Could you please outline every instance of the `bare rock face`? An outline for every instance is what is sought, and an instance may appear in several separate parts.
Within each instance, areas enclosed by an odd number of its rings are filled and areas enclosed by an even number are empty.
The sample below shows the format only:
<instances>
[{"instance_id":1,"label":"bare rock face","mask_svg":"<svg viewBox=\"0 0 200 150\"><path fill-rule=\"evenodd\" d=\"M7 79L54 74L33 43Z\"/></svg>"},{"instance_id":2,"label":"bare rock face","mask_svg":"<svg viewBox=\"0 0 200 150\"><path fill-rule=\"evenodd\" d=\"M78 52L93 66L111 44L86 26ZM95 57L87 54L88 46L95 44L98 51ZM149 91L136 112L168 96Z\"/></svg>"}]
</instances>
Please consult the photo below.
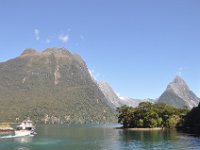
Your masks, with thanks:
<instances>
[{"instance_id":1,"label":"bare rock face","mask_svg":"<svg viewBox=\"0 0 200 150\"><path fill-rule=\"evenodd\" d=\"M118 97L116 93L114 92L112 88L107 82L103 81L97 81L96 80L97 84L106 98L107 102L107 104L111 107L115 109L118 107L125 105L128 106L137 107L140 102L142 102L142 100L140 100L129 98L122 98Z\"/></svg>"},{"instance_id":2,"label":"bare rock face","mask_svg":"<svg viewBox=\"0 0 200 150\"><path fill-rule=\"evenodd\" d=\"M178 108L184 108L186 107L190 109L197 106L198 105L200 100L189 88L186 83L180 76L176 76L176 78L168 85L166 90L165 91L160 97L158 100L158 102L163 102L167 104L171 105Z\"/></svg>"},{"instance_id":3,"label":"bare rock face","mask_svg":"<svg viewBox=\"0 0 200 150\"><path fill-rule=\"evenodd\" d=\"M113 90L112 88L107 82L103 81L97 81L96 80L97 84L103 93L107 100L107 104L111 107L116 108L121 106L120 99Z\"/></svg>"},{"instance_id":4,"label":"bare rock face","mask_svg":"<svg viewBox=\"0 0 200 150\"><path fill-rule=\"evenodd\" d=\"M105 97L91 77L85 63L79 55L70 53L67 49L61 48L48 48L42 52L38 52L33 49L26 49L19 57L0 63L0 121L12 121L17 117L21 120L28 116L38 122L52 123L61 122L65 122L66 120L65 116L71 116L67 120L67 122L84 123L101 123L112 122L114 119L114 110L107 105ZM43 119L48 116L52 119Z\"/></svg>"}]
</instances>

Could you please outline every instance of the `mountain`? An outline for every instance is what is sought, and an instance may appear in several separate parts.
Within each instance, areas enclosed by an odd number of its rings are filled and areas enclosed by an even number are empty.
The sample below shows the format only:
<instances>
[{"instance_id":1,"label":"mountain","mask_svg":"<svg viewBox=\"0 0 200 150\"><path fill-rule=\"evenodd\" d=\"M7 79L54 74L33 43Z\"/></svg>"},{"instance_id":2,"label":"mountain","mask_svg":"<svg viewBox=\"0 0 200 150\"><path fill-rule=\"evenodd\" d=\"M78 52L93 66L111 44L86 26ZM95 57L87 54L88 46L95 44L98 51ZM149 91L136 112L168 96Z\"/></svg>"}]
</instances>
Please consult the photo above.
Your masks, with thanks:
<instances>
[{"instance_id":1,"label":"mountain","mask_svg":"<svg viewBox=\"0 0 200 150\"><path fill-rule=\"evenodd\" d=\"M48 48L42 52L38 52L33 49L26 49L19 57L0 63L0 121L15 121L16 118L21 120L28 116L37 122L54 123L103 123L115 121L114 114L114 110L107 105L107 101L104 95L91 77L87 68L86 64L79 55L70 53L69 51L63 48Z\"/></svg>"},{"instance_id":2,"label":"mountain","mask_svg":"<svg viewBox=\"0 0 200 150\"><path fill-rule=\"evenodd\" d=\"M103 81L97 81L96 80L97 84L104 95L106 97L107 103L109 106L115 109L118 107L125 105L134 107L138 106L139 103L143 101L141 100L129 98L126 98L118 97L116 93L114 92L112 88L107 82Z\"/></svg>"},{"instance_id":3,"label":"mountain","mask_svg":"<svg viewBox=\"0 0 200 150\"><path fill-rule=\"evenodd\" d=\"M121 97L120 100L121 106L125 106L124 105L128 106L137 107L139 104L140 103L144 101L147 101L145 100L137 99L129 98L125 98Z\"/></svg>"},{"instance_id":4,"label":"mountain","mask_svg":"<svg viewBox=\"0 0 200 150\"><path fill-rule=\"evenodd\" d=\"M178 108L182 108L186 107L190 109L197 106L200 100L189 88L186 83L180 76L176 76L176 77L167 87L167 88L161 96L159 97L158 102L163 102L167 104L171 105Z\"/></svg>"},{"instance_id":5,"label":"mountain","mask_svg":"<svg viewBox=\"0 0 200 150\"><path fill-rule=\"evenodd\" d=\"M115 108L119 107L121 106L120 99L113 90L112 88L107 82L103 81L97 81L96 80L97 84L102 92L106 98L107 99L107 103L110 107Z\"/></svg>"}]
</instances>

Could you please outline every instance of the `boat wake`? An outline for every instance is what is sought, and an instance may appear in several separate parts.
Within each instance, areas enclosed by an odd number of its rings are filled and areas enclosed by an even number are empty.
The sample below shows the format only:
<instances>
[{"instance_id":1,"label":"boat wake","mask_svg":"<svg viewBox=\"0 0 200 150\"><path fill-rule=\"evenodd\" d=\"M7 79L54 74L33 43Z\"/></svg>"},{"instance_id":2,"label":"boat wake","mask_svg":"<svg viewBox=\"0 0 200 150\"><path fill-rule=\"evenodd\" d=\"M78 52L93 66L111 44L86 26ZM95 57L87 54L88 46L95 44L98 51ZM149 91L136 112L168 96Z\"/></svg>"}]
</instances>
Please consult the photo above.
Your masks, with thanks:
<instances>
[{"instance_id":1,"label":"boat wake","mask_svg":"<svg viewBox=\"0 0 200 150\"><path fill-rule=\"evenodd\" d=\"M7 135L5 136L0 136L0 139L4 139L13 138L26 137L33 137L35 135L24 135L26 136L22 135Z\"/></svg>"}]
</instances>

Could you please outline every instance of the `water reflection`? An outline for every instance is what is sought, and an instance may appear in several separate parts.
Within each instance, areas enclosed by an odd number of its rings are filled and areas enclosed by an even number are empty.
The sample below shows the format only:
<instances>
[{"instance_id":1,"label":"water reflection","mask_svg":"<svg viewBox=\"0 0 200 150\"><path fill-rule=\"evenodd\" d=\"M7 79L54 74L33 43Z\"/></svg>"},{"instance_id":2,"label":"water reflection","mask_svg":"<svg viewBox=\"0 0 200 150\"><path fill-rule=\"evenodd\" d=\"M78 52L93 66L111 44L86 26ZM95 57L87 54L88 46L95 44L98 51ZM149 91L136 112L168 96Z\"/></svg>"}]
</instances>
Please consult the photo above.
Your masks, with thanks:
<instances>
[{"instance_id":1,"label":"water reflection","mask_svg":"<svg viewBox=\"0 0 200 150\"><path fill-rule=\"evenodd\" d=\"M14 142L21 143L31 143L32 142L32 138L34 137L30 137L26 136L28 137L20 137L14 138Z\"/></svg>"},{"instance_id":2,"label":"water reflection","mask_svg":"<svg viewBox=\"0 0 200 150\"><path fill-rule=\"evenodd\" d=\"M16 148L16 150L31 150L31 148L25 147L20 147Z\"/></svg>"},{"instance_id":3,"label":"water reflection","mask_svg":"<svg viewBox=\"0 0 200 150\"><path fill-rule=\"evenodd\" d=\"M175 140L177 135L177 132L174 130L169 130L153 131L134 131L124 130L120 130L119 133L120 139L127 142L130 141L134 141L132 140L136 141L149 142L157 142L165 140Z\"/></svg>"},{"instance_id":4,"label":"water reflection","mask_svg":"<svg viewBox=\"0 0 200 150\"><path fill-rule=\"evenodd\" d=\"M149 149L154 150L163 149L161 150L170 149L200 149L200 138L193 137L186 134L180 134L174 130L154 131L131 131L119 129L103 127L86 126L82 125L72 126L64 126L53 125L49 126L37 126L37 135L33 137L26 137L10 138L0 139L0 150L58 150L105 150L130 150L134 149L139 150Z\"/></svg>"}]
</instances>

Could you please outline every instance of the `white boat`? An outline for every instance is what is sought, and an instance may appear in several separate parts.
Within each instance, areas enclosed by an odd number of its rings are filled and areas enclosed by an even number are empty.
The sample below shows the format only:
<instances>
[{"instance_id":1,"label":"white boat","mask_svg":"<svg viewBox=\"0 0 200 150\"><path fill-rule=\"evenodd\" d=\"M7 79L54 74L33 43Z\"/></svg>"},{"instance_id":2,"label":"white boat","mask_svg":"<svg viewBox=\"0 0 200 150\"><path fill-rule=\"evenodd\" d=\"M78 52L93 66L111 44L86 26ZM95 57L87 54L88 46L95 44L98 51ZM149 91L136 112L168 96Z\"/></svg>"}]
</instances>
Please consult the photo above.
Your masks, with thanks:
<instances>
[{"instance_id":1,"label":"white boat","mask_svg":"<svg viewBox=\"0 0 200 150\"><path fill-rule=\"evenodd\" d=\"M35 130L35 129L31 120L27 119L29 120L24 120L21 124L17 126L15 132L15 136L27 136L36 134L34 130Z\"/></svg>"}]
</instances>

